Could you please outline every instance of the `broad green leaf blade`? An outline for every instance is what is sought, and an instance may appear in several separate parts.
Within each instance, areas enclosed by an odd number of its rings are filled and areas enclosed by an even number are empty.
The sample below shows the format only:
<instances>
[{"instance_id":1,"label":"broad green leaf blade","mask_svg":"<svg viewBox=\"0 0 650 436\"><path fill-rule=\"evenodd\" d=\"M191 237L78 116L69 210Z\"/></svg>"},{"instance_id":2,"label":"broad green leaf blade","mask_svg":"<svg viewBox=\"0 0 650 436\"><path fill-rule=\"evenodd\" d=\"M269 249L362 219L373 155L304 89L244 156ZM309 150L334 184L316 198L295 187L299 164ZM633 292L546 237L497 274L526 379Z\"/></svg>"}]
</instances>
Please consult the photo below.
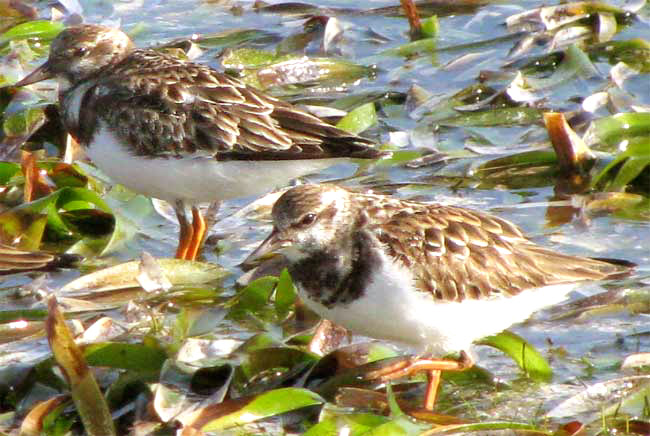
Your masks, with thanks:
<instances>
[{"instance_id":1,"label":"broad green leaf blade","mask_svg":"<svg viewBox=\"0 0 650 436\"><path fill-rule=\"evenodd\" d=\"M427 38L433 38L437 36L439 32L439 25L438 16L434 15L421 21L421 31L423 36Z\"/></svg>"},{"instance_id":2,"label":"broad green leaf blade","mask_svg":"<svg viewBox=\"0 0 650 436\"><path fill-rule=\"evenodd\" d=\"M358 107L351 111L337 123L337 127L341 129L354 134L358 134L364 131L373 125L377 123L377 116L374 103L367 103Z\"/></svg>"},{"instance_id":3,"label":"broad green leaf blade","mask_svg":"<svg viewBox=\"0 0 650 436\"><path fill-rule=\"evenodd\" d=\"M513 359L524 372L531 378L538 381L549 381L552 377L552 370L546 359L529 343L522 338L515 334L506 330L498 335L487 337L478 342L483 345L489 345L502 351Z\"/></svg>"},{"instance_id":4,"label":"broad green leaf blade","mask_svg":"<svg viewBox=\"0 0 650 436\"><path fill-rule=\"evenodd\" d=\"M84 349L84 354L89 365L125 369L135 371L142 373L158 373L167 357L164 351L157 348L153 348L143 344L137 344L106 342L87 345Z\"/></svg>"},{"instance_id":5,"label":"broad green leaf blade","mask_svg":"<svg viewBox=\"0 0 650 436\"><path fill-rule=\"evenodd\" d=\"M231 50L225 53L221 62L224 68L234 68L238 69L264 66L280 60L273 52L251 48L239 48L241 49ZM281 58L284 59L289 59L289 56Z\"/></svg>"},{"instance_id":6,"label":"broad green leaf blade","mask_svg":"<svg viewBox=\"0 0 650 436\"><path fill-rule=\"evenodd\" d=\"M401 415L396 418L381 425L377 426L364 435L371 436L397 435L411 436L420 435L428 429L430 428L430 424L425 423L413 420L413 419L405 415Z\"/></svg>"},{"instance_id":7,"label":"broad green leaf blade","mask_svg":"<svg viewBox=\"0 0 650 436\"><path fill-rule=\"evenodd\" d=\"M31 214L19 209L15 208L0 214L0 242L11 243L18 249L30 251L34 251L39 249L47 222L47 215L41 214Z\"/></svg>"},{"instance_id":8,"label":"broad green leaf blade","mask_svg":"<svg viewBox=\"0 0 650 436\"><path fill-rule=\"evenodd\" d=\"M303 436L327 436L339 434L344 427L350 436L359 436L367 434L371 430L383 424L389 422L389 418L382 416L366 413L333 416L324 420L313 426Z\"/></svg>"},{"instance_id":9,"label":"broad green leaf blade","mask_svg":"<svg viewBox=\"0 0 650 436\"><path fill-rule=\"evenodd\" d=\"M542 118L542 111L536 108L522 107L510 107L506 108L472 112L445 119L438 121L441 125L458 127L465 126L487 127L496 126L519 125L526 125L540 121Z\"/></svg>"},{"instance_id":10,"label":"broad green leaf blade","mask_svg":"<svg viewBox=\"0 0 650 436\"><path fill-rule=\"evenodd\" d=\"M275 291L275 297L274 299L276 312L280 318L285 317L294 305L296 298L296 289L288 270L285 268L281 273L278 280Z\"/></svg>"},{"instance_id":11,"label":"broad green leaf blade","mask_svg":"<svg viewBox=\"0 0 650 436\"><path fill-rule=\"evenodd\" d=\"M592 124L585 135L585 140L588 145L600 142L612 146L617 146L623 140L632 138L636 136L650 136L650 113L620 113L595 120Z\"/></svg>"},{"instance_id":12,"label":"broad green leaf blade","mask_svg":"<svg viewBox=\"0 0 650 436\"><path fill-rule=\"evenodd\" d=\"M51 40L63 29L64 25L62 22L41 20L36 20L23 23L13 27L0 35L0 45L3 45L10 41L21 40L35 38L47 40Z\"/></svg>"},{"instance_id":13,"label":"broad green leaf blade","mask_svg":"<svg viewBox=\"0 0 650 436\"><path fill-rule=\"evenodd\" d=\"M44 309L19 309L15 310L0 310L0 323L9 323L17 321L41 321L46 319L48 312Z\"/></svg>"},{"instance_id":14,"label":"broad green leaf blade","mask_svg":"<svg viewBox=\"0 0 650 436\"><path fill-rule=\"evenodd\" d=\"M593 180L591 184L592 187L605 187L614 190L621 190L649 168L650 156L650 142L647 137L642 137L630 138L627 148L621 152L607 165L600 172ZM606 183L613 178L613 182ZM615 169L617 174L612 174Z\"/></svg>"},{"instance_id":15,"label":"broad green leaf blade","mask_svg":"<svg viewBox=\"0 0 650 436\"><path fill-rule=\"evenodd\" d=\"M618 171L615 178L611 184L610 188L614 190L621 190L630 183L644 171L645 169L650 167L650 158L639 158L631 157L624 162L624 163Z\"/></svg>"},{"instance_id":16,"label":"broad green leaf blade","mask_svg":"<svg viewBox=\"0 0 650 436\"><path fill-rule=\"evenodd\" d=\"M458 434L473 435L496 434L511 434L533 436L542 436L547 435L550 433L541 430L537 427L531 424L503 421L487 421L489 422L471 423L466 424L450 425L445 427L445 434Z\"/></svg>"},{"instance_id":17,"label":"broad green leaf blade","mask_svg":"<svg viewBox=\"0 0 650 436\"><path fill-rule=\"evenodd\" d=\"M11 162L0 162L0 185L7 185L11 180L15 176L19 174L21 170L19 164Z\"/></svg>"},{"instance_id":18,"label":"broad green leaf blade","mask_svg":"<svg viewBox=\"0 0 650 436\"><path fill-rule=\"evenodd\" d=\"M201 426L203 431L217 431L236 426L238 426L305 407L321 404L325 401L320 396L313 392L306 389L298 388L282 388L263 393L254 397L242 398L237 401L240 407L233 411L224 415L220 413L221 409L226 410L231 409L226 402L216 405L211 412L216 412L216 418L210 420Z\"/></svg>"},{"instance_id":19,"label":"broad green leaf blade","mask_svg":"<svg viewBox=\"0 0 650 436\"><path fill-rule=\"evenodd\" d=\"M278 282L278 277L266 276L257 279L252 282L241 291L239 292L237 305L248 310L254 310L265 306L269 301L272 292Z\"/></svg>"},{"instance_id":20,"label":"broad green leaf blade","mask_svg":"<svg viewBox=\"0 0 650 436\"><path fill-rule=\"evenodd\" d=\"M17 112L7 116L5 116L2 127L5 136L4 141L11 141L17 143L21 143L25 141L44 124L46 119L44 111L42 108L31 108L26 110Z\"/></svg>"},{"instance_id":21,"label":"broad green leaf blade","mask_svg":"<svg viewBox=\"0 0 650 436\"><path fill-rule=\"evenodd\" d=\"M111 213L111 209L97 193L91 190L83 188L76 188L69 187L59 190L60 194L56 203L57 207L66 210L74 210L86 205L86 208L91 208L95 207L100 210L107 213Z\"/></svg>"}]
</instances>

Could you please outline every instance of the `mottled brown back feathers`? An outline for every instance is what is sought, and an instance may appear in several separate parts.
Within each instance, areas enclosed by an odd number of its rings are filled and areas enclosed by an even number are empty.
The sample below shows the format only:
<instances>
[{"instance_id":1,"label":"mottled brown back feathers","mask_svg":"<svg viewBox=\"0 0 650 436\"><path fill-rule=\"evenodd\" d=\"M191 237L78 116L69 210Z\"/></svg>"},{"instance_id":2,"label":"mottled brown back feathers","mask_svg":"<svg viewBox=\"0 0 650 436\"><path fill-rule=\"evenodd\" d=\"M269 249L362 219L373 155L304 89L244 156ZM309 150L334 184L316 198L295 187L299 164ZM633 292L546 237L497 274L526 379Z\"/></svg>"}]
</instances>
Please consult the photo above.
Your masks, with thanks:
<instances>
[{"instance_id":1,"label":"mottled brown back feathers","mask_svg":"<svg viewBox=\"0 0 650 436\"><path fill-rule=\"evenodd\" d=\"M115 129L120 136L131 144L135 154L158 156L200 153L213 155L217 160L250 160L306 159L344 157L375 158L384 154L372 147L372 141L347 133L293 106L262 93L233 78L202 65L187 62L150 50L135 50L122 62L104 69L94 78L96 85L89 92L85 110L97 114L99 118ZM97 127L83 131L80 125L77 131L82 143L88 143Z\"/></svg>"},{"instance_id":2,"label":"mottled brown back feathers","mask_svg":"<svg viewBox=\"0 0 650 436\"><path fill-rule=\"evenodd\" d=\"M550 285L621 277L629 272L631 265L563 254L541 247L528 240L517 226L496 216L459 207L404 201L386 196L356 193L331 185L307 185L291 189L280 198L274 207L273 213L276 226L281 228L310 212L317 214L320 220L351 227L338 233L373 242L395 262L412 271L417 289L431 294L435 299L443 301L459 301L500 296L504 297L516 295L525 290ZM326 216L322 213L328 201L342 201L347 205L338 212L342 217ZM345 238L336 237L322 243L333 245L327 249L341 249L340 256L348 256L342 242Z\"/></svg>"}]
</instances>

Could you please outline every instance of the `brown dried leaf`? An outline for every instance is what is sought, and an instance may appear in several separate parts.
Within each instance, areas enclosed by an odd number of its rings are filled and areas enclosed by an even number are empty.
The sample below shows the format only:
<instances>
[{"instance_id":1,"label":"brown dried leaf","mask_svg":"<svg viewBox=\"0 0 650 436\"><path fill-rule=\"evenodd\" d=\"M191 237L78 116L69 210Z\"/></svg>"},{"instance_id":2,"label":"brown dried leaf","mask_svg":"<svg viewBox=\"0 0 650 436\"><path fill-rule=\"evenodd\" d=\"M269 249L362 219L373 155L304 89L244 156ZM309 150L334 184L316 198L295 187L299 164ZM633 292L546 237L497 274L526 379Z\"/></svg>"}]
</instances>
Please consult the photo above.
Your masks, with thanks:
<instances>
[{"instance_id":1,"label":"brown dried leaf","mask_svg":"<svg viewBox=\"0 0 650 436\"><path fill-rule=\"evenodd\" d=\"M549 136L555 150L561 170L567 173L579 173L592 163L594 156L592 152L577 134L571 129L562 113L548 112L544 114L544 119Z\"/></svg>"}]
</instances>

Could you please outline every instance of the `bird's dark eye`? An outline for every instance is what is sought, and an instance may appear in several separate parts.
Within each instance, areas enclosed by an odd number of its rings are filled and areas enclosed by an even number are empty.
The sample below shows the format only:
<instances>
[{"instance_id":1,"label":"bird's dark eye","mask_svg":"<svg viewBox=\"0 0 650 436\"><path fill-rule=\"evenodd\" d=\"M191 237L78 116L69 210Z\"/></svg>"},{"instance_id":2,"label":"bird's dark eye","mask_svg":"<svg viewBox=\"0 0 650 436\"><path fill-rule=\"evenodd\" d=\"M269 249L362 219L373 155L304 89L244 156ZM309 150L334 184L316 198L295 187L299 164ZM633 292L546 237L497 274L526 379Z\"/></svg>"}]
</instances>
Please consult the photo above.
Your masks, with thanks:
<instances>
[{"instance_id":1,"label":"bird's dark eye","mask_svg":"<svg viewBox=\"0 0 650 436\"><path fill-rule=\"evenodd\" d=\"M301 219L299 223L300 226L308 226L312 224L316 219L316 214L312 213L309 213L304 215Z\"/></svg>"},{"instance_id":2,"label":"bird's dark eye","mask_svg":"<svg viewBox=\"0 0 650 436\"><path fill-rule=\"evenodd\" d=\"M76 57L81 57L86 55L88 51L88 47L79 47L75 49L73 55Z\"/></svg>"}]
</instances>

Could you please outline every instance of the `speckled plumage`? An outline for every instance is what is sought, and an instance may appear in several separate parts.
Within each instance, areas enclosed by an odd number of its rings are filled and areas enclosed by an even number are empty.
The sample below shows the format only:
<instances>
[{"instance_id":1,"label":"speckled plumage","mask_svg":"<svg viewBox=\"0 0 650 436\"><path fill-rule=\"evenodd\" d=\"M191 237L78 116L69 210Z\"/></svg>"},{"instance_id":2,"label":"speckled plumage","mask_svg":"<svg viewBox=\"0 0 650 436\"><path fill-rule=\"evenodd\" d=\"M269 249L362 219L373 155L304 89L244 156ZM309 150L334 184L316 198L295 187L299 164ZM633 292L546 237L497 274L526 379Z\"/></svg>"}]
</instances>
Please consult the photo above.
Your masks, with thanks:
<instances>
[{"instance_id":1,"label":"speckled plumage","mask_svg":"<svg viewBox=\"0 0 650 436\"><path fill-rule=\"evenodd\" d=\"M273 213L276 232L288 232L288 239L300 232L309 233L309 227L301 228L295 226L305 214L316 214L316 220L332 227L332 240L316 240L313 246L334 251L345 257L351 256L339 247L348 239L354 241L351 245L358 252L363 245L370 245L385 252L390 259L413 272L417 289L440 301L458 301L515 295L527 289L586 280L601 280L626 271L625 267L599 260L562 254L530 242L514 224L490 214L458 207L399 200L381 195L355 193L336 186L322 185L306 185L292 189L283 195L274 206ZM336 192L342 199L336 204L323 201L328 192ZM298 244L298 248L310 253L310 247Z\"/></svg>"},{"instance_id":2,"label":"speckled plumage","mask_svg":"<svg viewBox=\"0 0 650 436\"><path fill-rule=\"evenodd\" d=\"M153 50L134 48L128 37L119 30L93 25L83 25L65 29L52 44L48 67L50 73L70 83L62 88L61 98L66 127L84 146L91 142L100 121L104 121L132 151L134 155L153 157L171 157L202 152L219 160L273 160L345 157L375 158L384 154L371 147L372 141L345 132L287 103L262 93L233 78L204 65L185 61ZM72 102L75 98L79 99L78 105Z\"/></svg>"},{"instance_id":3,"label":"speckled plumage","mask_svg":"<svg viewBox=\"0 0 650 436\"><path fill-rule=\"evenodd\" d=\"M558 253L530 242L514 224L490 214L458 207L399 200L386 196L353 192L333 185L305 185L290 189L278 199L273 208L274 231L250 257L256 258L267 252L280 252L288 259L289 269L306 304L322 316L363 335L408 343L441 353L466 350L474 340L499 332L545 306L561 301L577 282L620 277L629 272L629 265Z\"/></svg>"},{"instance_id":4,"label":"speckled plumage","mask_svg":"<svg viewBox=\"0 0 650 436\"><path fill-rule=\"evenodd\" d=\"M298 177L330 166L345 158L377 158L386 154L372 147L372 141L343 131L287 103L267 95L207 66L181 60L153 50L136 49L127 35L117 29L94 25L82 25L64 29L52 43L48 61L16 85L21 86L54 77L59 81L61 110L65 127L86 149L94 163L116 181L138 192L172 202L181 223L181 235L193 233L185 227L185 206L208 201L212 202L258 194ZM198 223L196 231L204 232L204 224ZM184 250L179 244L178 256ZM198 210L194 208L195 222Z\"/></svg>"}]
</instances>

